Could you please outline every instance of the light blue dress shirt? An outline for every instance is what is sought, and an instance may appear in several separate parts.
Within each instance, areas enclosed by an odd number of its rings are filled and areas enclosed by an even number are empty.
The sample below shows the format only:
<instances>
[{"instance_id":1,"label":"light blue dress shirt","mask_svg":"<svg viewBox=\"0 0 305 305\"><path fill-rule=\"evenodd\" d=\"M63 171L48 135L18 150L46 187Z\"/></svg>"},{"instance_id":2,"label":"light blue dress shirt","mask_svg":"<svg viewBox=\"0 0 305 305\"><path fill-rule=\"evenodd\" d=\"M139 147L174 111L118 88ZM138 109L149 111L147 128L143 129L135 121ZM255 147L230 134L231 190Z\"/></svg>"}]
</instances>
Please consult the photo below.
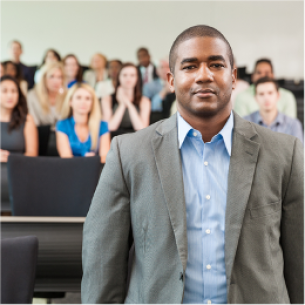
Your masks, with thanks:
<instances>
[{"instance_id":1,"label":"light blue dress shirt","mask_svg":"<svg viewBox=\"0 0 305 305\"><path fill-rule=\"evenodd\" d=\"M283 113L279 112L277 116L271 125L269 126L264 123L259 111L256 111L247 116L243 118L247 120L260 125L267 128L271 129L271 130L276 132L288 134L296 137L300 139L303 144L304 142L303 128L301 124L301 123L298 119L292 118L288 116Z\"/></svg>"},{"instance_id":2,"label":"light blue dress shirt","mask_svg":"<svg viewBox=\"0 0 305 305\"><path fill-rule=\"evenodd\" d=\"M212 304L227 303L227 289L225 265L225 216L227 196L229 166L231 153L232 137L232 132L234 123L232 111L230 116L222 130L212 138L211 142L204 143L200 132L192 128L178 113L177 117L178 123L178 134L179 146L181 154L186 208L187 224L188 254L187 266L185 274L185 289L183 303L197 303Z\"/></svg>"},{"instance_id":3,"label":"light blue dress shirt","mask_svg":"<svg viewBox=\"0 0 305 305\"><path fill-rule=\"evenodd\" d=\"M160 95L159 94L162 89L164 85L164 81L158 78L159 79L154 79L154 80L148 83L144 84L143 89L143 95L147 97L151 100L151 111L158 112L162 112L163 108L162 99Z\"/></svg>"}]
</instances>

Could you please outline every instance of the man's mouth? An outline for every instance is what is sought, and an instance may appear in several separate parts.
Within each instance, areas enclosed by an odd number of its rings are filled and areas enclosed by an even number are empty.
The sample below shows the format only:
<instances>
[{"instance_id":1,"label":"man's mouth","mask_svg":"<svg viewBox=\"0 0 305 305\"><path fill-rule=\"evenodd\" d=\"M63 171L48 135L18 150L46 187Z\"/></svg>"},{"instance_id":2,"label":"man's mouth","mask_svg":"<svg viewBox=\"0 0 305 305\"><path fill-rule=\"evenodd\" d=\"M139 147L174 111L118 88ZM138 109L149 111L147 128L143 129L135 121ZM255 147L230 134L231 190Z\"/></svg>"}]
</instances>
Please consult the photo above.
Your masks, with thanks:
<instances>
[{"instance_id":1,"label":"man's mouth","mask_svg":"<svg viewBox=\"0 0 305 305\"><path fill-rule=\"evenodd\" d=\"M209 88L207 89L200 89L195 91L194 94L195 95L198 97L203 98L208 98L214 95L217 95L215 91Z\"/></svg>"}]
</instances>

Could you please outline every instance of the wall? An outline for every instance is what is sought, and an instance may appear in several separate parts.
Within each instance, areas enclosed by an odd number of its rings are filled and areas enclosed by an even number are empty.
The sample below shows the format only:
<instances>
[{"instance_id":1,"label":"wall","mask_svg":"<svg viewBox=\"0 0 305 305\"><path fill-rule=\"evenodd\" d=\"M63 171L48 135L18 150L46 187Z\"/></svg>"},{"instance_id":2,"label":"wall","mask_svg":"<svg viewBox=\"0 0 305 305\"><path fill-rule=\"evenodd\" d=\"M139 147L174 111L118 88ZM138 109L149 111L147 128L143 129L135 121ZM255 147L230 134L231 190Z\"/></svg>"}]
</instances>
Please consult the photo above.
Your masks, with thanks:
<instances>
[{"instance_id":1,"label":"wall","mask_svg":"<svg viewBox=\"0 0 305 305\"><path fill-rule=\"evenodd\" d=\"M46 49L50 47L57 49L62 56L72 52L78 56L82 64L87 65L93 52L102 52L109 58L120 58L124 61L136 61L135 53L137 48L141 46L148 47L155 62L162 57L167 56L172 42L181 31L190 26L198 24L206 24L216 27L225 35L231 44L238 66L248 66L248 72L252 72L254 61L261 57L270 57L274 63L276 76L294 79L303 79L304 30L303 21L304 6L303 1L200 1L193 2L189 1L144 1L140 2L134 1L102 1L98 2L80 1L1 1L1 61L9 58L7 46L10 40L15 39L20 40L24 46L23 62L29 64L39 64Z\"/></svg>"}]
</instances>

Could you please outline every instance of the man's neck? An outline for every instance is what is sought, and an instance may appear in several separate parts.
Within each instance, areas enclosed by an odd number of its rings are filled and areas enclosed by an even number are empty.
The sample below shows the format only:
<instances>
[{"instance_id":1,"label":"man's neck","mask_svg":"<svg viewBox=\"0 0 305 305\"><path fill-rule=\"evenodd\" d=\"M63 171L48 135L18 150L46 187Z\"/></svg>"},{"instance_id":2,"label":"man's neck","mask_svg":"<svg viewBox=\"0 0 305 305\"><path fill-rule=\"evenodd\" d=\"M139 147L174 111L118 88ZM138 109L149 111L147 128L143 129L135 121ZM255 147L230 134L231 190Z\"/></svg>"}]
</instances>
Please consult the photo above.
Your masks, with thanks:
<instances>
[{"instance_id":1,"label":"man's neck","mask_svg":"<svg viewBox=\"0 0 305 305\"><path fill-rule=\"evenodd\" d=\"M146 66L142 65L142 68L143 66L146 70L150 65L152 63L148 62L150 63Z\"/></svg>"},{"instance_id":2,"label":"man's neck","mask_svg":"<svg viewBox=\"0 0 305 305\"><path fill-rule=\"evenodd\" d=\"M260 110L260 114L262 118L265 125L270 126L275 120L278 114L278 112L277 108L276 108L271 111L266 111Z\"/></svg>"},{"instance_id":3,"label":"man's neck","mask_svg":"<svg viewBox=\"0 0 305 305\"><path fill-rule=\"evenodd\" d=\"M20 58L12 58L12 61L16 64L20 64L21 62L20 63Z\"/></svg>"},{"instance_id":4,"label":"man's neck","mask_svg":"<svg viewBox=\"0 0 305 305\"><path fill-rule=\"evenodd\" d=\"M192 126L192 127L200 132L202 136L202 140L206 143L211 141L211 139L221 131L229 118L231 113L231 107L224 109L220 112L213 116L207 117L202 117L191 114L187 112L182 110L178 105L178 110L183 119Z\"/></svg>"}]
</instances>

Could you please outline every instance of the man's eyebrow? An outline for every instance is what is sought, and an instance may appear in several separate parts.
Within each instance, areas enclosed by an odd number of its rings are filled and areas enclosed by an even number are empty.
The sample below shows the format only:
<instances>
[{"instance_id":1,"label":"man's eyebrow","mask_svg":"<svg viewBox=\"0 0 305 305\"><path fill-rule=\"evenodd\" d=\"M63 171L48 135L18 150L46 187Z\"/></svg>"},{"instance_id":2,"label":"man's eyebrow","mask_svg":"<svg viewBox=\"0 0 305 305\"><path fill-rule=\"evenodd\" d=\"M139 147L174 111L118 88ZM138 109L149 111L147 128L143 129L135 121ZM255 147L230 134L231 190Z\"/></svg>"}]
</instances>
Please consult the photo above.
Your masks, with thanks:
<instances>
[{"instance_id":1,"label":"man's eyebrow","mask_svg":"<svg viewBox=\"0 0 305 305\"><path fill-rule=\"evenodd\" d=\"M193 57L191 58L186 58L181 61L181 64L192 62L196 62L199 60L197 58Z\"/></svg>"},{"instance_id":2,"label":"man's eyebrow","mask_svg":"<svg viewBox=\"0 0 305 305\"><path fill-rule=\"evenodd\" d=\"M212 55L208 57L208 60L211 61L215 61L220 60L224 62L225 62L225 58L221 55Z\"/></svg>"}]
</instances>

